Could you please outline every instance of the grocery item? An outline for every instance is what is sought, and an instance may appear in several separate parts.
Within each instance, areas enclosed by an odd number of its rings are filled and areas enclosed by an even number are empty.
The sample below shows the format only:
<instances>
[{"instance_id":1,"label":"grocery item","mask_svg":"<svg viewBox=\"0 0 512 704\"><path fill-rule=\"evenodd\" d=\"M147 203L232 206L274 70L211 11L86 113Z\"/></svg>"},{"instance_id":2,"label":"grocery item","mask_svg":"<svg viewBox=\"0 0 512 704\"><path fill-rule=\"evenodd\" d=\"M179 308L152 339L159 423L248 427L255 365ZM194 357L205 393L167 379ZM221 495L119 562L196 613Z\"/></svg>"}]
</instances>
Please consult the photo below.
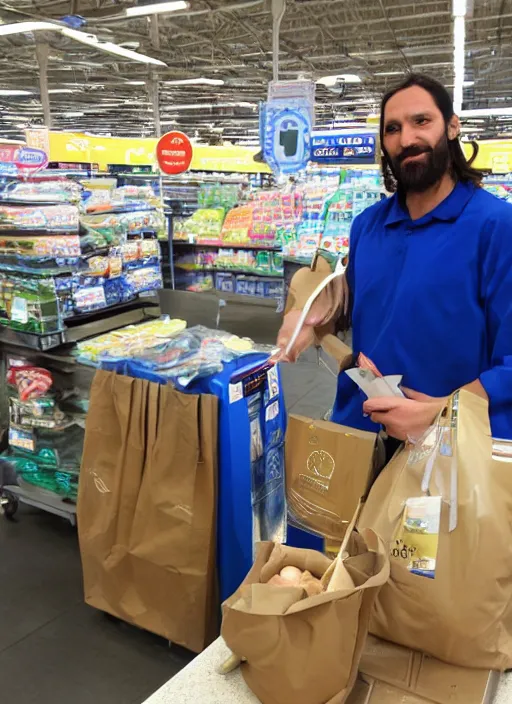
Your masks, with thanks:
<instances>
[{"instance_id":1,"label":"grocery item","mask_svg":"<svg viewBox=\"0 0 512 704\"><path fill-rule=\"evenodd\" d=\"M54 280L50 278L30 278L10 273L0 273L0 324L8 326L18 330L42 334L56 332L62 328L62 320Z\"/></svg>"},{"instance_id":2,"label":"grocery item","mask_svg":"<svg viewBox=\"0 0 512 704\"><path fill-rule=\"evenodd\" d=\"M114 358L133 357L147 349L161 344L186 328L186 322L178 319L170 319L167 315L162 318L137 325L133 325L78 343L76 350L78 359L83 363L97 363L102 353L107 353Z\"/></svg>"},{"instance_id":3,"label":"grocery item","mask_svg":"<svg viewBox=\"0 0 512 704\"><path fill-rule=\"evenodd\" d=\"M52 375L45 369L27 365L21 366L14 366L9 369L7 375L7 382L17 387L20 401L25 402L43 396L49 390L52 385L53 381Z\"/></svg>"}]
</instances>

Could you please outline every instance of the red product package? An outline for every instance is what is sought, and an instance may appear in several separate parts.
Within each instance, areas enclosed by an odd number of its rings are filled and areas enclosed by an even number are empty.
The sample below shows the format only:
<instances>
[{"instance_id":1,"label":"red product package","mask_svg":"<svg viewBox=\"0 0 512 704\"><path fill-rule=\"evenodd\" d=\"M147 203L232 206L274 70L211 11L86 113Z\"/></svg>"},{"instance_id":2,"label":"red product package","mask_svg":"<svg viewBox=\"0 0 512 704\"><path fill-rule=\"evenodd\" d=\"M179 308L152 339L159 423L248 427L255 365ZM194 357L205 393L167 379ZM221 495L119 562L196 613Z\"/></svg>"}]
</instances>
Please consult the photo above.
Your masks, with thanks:
<instances>
[{"instance_id":1,"label":"red product package","mask_svg":"<svg viewBox=\"0 0 512 704\"><path fill-rule=\"evenodd\" d=\"M380 378L382 375L375 365L372 360L367 357L362 353L359 353L357 361L357 366L361 368L361 369L365 369L372 372L376 377Z\"/></svg>"},{"instance_id":2,"label":"red product package","mask_svg":"<svg viewBox=\"0 0 512 704\"><path fill-rule=\"evenodd\" d=\"M42 396L50 389L53 383L53 377L46 369L32 366L23 366L19 367L11 367L7 374L7 383L17 386L20 400L25 401Z\"/></svg>"}]
</instances>

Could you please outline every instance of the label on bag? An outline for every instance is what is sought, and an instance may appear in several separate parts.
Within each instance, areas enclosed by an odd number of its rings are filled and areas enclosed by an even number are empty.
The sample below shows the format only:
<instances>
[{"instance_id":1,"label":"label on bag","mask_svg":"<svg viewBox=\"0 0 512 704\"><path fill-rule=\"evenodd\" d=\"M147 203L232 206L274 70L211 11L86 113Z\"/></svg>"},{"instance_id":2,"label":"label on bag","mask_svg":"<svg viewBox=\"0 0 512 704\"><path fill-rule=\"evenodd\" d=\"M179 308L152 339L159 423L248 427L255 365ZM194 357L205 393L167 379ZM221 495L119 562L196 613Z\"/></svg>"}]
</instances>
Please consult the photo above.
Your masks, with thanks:
<instances>
[{"instance_id":1,"label":"label on bag","mask_svg":"<svg viewBox=\"0 0 512 704\"><path fill-rule=\"evenodd\" d=\"M442 496L421 496L407 499L399 528L391 548L390 555L392 559L403 561L411 573L433 579L435 576L438 547Z\"/></svg>"},{"instance_id":2,"label":"label on bag","mask_svg":"<svg viewBox=\"0 0 512 704\"><path fill-rule=\"evenodd\" d=\"M24 450L31 452L35 452L35 439L32 431L11 427L9 430L9 445Z\"/></svg>"},{"instance_id":3,"label":"label on bag","mask_svg":"<svg viewBox=\"0 0 512 704\"><path fill-rule=\"evenodd\" d=\"M229 403L231 404L241 400L244 396L242 382L239 382L234 384L229 384Z\"/></svg>"},{"instance_id":4,"label":"label on bag","mask_svg":"<svg viewBox=\"0 0 512 704\"><path fill-rule=\"evenodd\" d=\"M28 321L28 310L27 299L17 296L13 298L11 306L11 320L19 323L26 324Z\"/></svg>"}]
</instances>

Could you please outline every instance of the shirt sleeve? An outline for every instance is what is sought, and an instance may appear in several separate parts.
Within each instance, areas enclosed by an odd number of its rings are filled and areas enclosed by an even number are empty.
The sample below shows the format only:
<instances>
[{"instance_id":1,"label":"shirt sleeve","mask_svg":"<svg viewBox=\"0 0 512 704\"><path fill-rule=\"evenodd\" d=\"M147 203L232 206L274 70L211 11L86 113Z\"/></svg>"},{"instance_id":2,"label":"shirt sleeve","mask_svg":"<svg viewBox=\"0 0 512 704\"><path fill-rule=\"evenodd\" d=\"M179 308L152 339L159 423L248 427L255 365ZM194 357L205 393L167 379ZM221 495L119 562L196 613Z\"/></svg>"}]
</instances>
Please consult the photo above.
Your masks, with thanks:
<instances>
[{"instance_id":1,"label":"shirt sleeve","mask_svg":"<svg viewBox=\"0 0 512 704\"><path fill-rule=\"evenodd\" d=\"M511 440L512 414L512 206L508 206L501 217L490 223L486 239L487 247L483 262L482 283L482 294L484 305L491 363L491 368L481 374L480 380L489 398L490 410L492 420L493 436Z\"/></svg>"}]
</instances>

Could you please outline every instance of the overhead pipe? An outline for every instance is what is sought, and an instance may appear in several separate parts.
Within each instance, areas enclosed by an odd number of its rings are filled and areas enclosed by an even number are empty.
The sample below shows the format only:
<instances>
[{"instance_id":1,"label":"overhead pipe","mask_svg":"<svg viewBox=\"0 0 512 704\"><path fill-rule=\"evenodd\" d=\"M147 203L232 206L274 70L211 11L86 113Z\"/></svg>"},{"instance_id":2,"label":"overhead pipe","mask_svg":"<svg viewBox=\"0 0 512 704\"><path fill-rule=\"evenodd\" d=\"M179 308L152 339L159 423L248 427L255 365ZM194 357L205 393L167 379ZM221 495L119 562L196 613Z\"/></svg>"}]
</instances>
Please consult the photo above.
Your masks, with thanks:
<instances>
[{"instance_id":1,"label":"overhead pipe","mask_svg":"<svg viewBox=\"0 0 512 704\"><path fill-rule=\"evenodd\" d=\"M36 53L39 69L39 75L40 95L43 112L45 126L51 129L52 125L52 120L48 87L48 69L49 47L48 43L36 42Z\"/></svg>"},{"instance_id":2,"label":"overhead pipe","mask_svg":"<svg viewBox=\"0 0 512 704\"><path fill-rule=\"evenodd\" d=\"M286 10L286 0L272 0L272 18L273 22L272 29L272 61L273 81L279 81L279 38L281 22Z\"/></svg>"}]
</instances>

